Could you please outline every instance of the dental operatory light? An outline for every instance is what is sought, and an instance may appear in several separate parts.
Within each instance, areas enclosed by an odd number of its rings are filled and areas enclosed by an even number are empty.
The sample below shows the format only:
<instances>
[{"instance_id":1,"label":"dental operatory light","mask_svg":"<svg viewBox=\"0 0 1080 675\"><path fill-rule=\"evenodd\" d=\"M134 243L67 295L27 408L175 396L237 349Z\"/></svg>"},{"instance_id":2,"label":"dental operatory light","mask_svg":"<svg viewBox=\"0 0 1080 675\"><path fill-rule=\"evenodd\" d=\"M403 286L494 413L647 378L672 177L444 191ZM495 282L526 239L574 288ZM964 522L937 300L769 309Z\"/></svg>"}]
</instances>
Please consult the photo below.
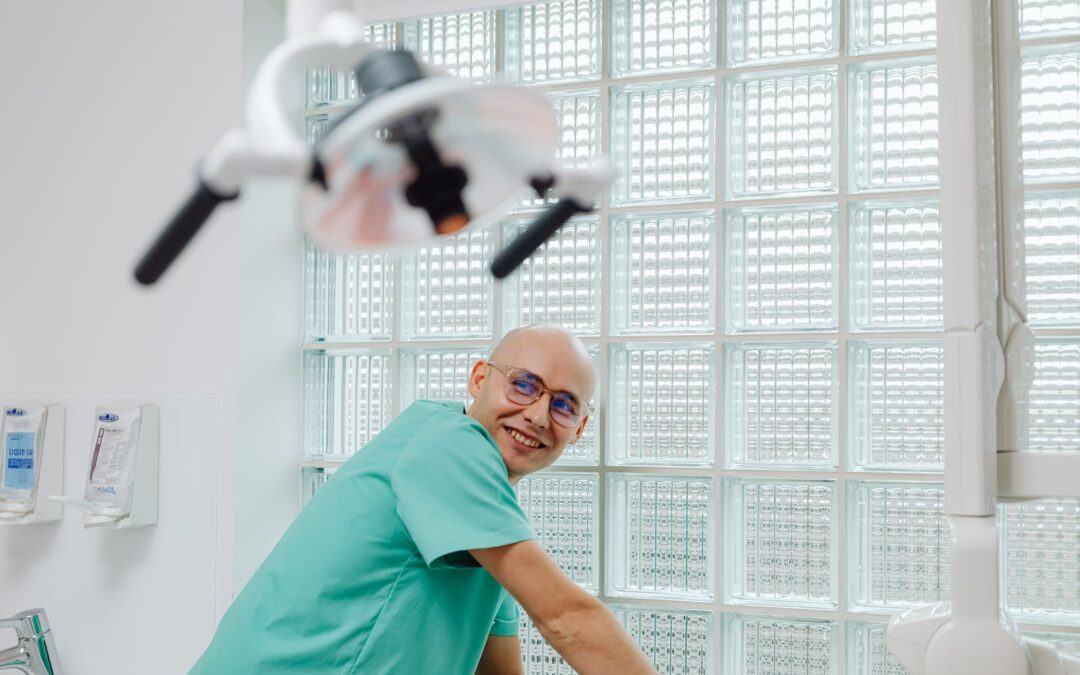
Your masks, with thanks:
<instances>
[{"instance_id":1,"label":"dental operatory light","mask_svg":"<svg viewBox=\"0 0 1080 675\"><path fill-rule=\"evenodd\" d=\"M138 264L134 277L142 284L153 284L160 278L221 203L238 199L243 181L264 177L291 177L304 184L298 202L299 221L315 245L338 251L400 251L461 230L488 225L507 213L529 188L555 201L493 260L491 271L498 279L508 275L576 214L589 211L614 177L613 169L601 158L590 168L568 169L557 165L555 155L559 130L553 109L541 93L506 83L472 84L420 62L408 51L379 49L363 39L363 25L353 12L337 11L327 14L312 32L296 34L270 53L260 67L247 98L245 127L228 132L200 165L197 186ZM306 73L312 68L327 66L339 70L354 69L361 98L311 147L295 128L303 113Z\"/></svg>"}]
</instances>

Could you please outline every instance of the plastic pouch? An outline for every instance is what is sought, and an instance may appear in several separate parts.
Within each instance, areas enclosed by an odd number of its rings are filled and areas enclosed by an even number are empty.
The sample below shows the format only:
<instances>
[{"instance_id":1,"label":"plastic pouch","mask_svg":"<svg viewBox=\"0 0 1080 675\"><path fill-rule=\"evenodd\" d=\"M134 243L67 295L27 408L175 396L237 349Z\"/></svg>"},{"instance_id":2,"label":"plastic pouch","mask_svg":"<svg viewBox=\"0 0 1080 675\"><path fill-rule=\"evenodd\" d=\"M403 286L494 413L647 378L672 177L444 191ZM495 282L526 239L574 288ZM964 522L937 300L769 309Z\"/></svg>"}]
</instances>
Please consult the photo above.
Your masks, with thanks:
<instances>
[{"instance_id":1,"label":"plastic pouch","mask_svg":"<svg viewBox=\"0 0 1080 675\"><path fill-rule=\"evenodd\" d=\"M28 513L34 510L44 442L44 435L48 407L12 407L4 410L0 441L2 445L2 465L0 469L0 511L12 513Z\"/></svg>"},{"instance_id":2,"label":"plastic pouch","mask_svg":"<svg viewBox=\"0 0 1080 675\"><path fill-rule=\"evenodd\" d=\"M136 457L141 421L141 407L100 406L96 409L94 443L84 497L96 513L121 515L130 513L135 475Z\"/></svg>"}]
</instances>

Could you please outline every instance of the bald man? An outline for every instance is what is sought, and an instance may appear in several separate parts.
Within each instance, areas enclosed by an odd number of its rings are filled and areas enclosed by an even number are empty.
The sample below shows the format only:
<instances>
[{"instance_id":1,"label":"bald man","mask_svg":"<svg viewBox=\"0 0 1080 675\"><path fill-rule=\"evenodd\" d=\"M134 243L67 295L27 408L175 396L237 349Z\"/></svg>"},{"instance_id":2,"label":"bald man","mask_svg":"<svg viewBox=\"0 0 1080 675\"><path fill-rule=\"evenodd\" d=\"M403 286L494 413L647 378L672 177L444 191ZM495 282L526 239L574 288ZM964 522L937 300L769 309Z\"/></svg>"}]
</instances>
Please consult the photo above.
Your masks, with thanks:
<instances>
[{"instance_id":1,"label":"bald man","mask_svg":"<svg viewBox=\"0 0 1080 675\"><path fill-rule=\"evenodd\" d=\"M568 444L578 442L588 421L596 376L585 346L573 335L556 327L534 326L510 331L489 356L473 365L467 387L475 401L466 411L456 404L419 400L341 467L310 501L230 607L209 646L191 673L280 673L512 675L523 673L517 631L519 602L548 641L582 675L605 673L628 675L655 673L609 611L565 576L538 543L512 489L519 479L554 463Z\"/></svg>"}]
</instances>

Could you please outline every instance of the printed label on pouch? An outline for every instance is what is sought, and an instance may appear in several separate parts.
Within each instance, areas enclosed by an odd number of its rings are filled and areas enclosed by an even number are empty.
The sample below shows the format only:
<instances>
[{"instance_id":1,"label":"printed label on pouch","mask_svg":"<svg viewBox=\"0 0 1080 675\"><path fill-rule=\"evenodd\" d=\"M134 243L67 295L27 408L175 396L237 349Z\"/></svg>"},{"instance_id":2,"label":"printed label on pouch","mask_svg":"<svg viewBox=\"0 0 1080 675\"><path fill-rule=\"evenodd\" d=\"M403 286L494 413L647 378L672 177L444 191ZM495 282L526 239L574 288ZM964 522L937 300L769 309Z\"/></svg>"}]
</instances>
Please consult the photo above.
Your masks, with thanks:
<instances>
[{"instance_id":1,"label":"printed label on pouch","mask_svg":"<svg viewBox=\"0 0 1080 675\"><path fill-rule=\"evenodd\" d=\"M126 427L116 428L109 428L99 427L92 455L90 474L90 486L96 494L116 494L116 487L125 477L125 471L130 449L130 429Z\"/></svg>"},{"instance_id":2,"label":"printed label on pouch","mask_svg":"<svg viewBox=\"0 0 1080 675\"><path fill-rule=\"evenodd\" d=\"M4 476L4 487L10 489L31 489L34 485L34 458L35 434L31 432L8 432L6 436L4 445L5 449L4 456L5 467Z\"/></svg>"}]
</instances>

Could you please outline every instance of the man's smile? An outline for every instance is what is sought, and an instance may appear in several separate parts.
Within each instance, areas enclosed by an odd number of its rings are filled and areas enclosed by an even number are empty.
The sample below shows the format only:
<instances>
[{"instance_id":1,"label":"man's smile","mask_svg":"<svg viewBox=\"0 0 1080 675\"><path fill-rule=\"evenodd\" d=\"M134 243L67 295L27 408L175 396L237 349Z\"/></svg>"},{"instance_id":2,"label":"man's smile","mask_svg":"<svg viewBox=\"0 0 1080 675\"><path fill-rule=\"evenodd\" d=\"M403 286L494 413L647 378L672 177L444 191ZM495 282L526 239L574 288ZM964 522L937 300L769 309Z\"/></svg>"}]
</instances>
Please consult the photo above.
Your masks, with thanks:
<instances>
[{"instance_id":1,"label":"man's smile","mask_svg":"<svg viewBox=\"0 0 1080 675\"><path fill-rule=\"evenodd\" d=\"M525 450L538 450L547 447L537 439L518 430L504 425L504 428L513 441L524 447Z\"/></svg>"}]
</instances>

